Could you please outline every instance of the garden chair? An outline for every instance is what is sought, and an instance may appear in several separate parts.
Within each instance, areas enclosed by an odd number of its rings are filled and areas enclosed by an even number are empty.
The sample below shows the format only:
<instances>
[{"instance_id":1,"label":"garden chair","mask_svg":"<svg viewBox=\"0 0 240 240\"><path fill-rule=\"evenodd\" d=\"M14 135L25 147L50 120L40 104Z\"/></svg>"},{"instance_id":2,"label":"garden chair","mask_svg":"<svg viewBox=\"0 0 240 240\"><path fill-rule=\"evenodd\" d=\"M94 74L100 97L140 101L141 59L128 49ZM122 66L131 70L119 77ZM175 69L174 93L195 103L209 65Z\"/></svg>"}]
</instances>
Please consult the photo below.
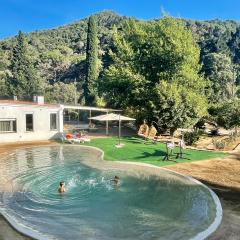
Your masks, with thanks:
<instances>
[{"instance_id":1,"label":"garden chair","mask_svg":"<svg viewBox=\"0 0 240 240\"><path fill-rule=\"evenodd\" d=\"M152 125L150 126L152 127L150 127L148 135L145 137L145 145L150 139L150 142L156 144L157 140L158 137L156 136L157 132L156 128Z\"/></svg>"},{"instance_id":2,"label":"garden chair","mask_svg":"<svg viewBox=\"0 0 240 240\"><path fill-rule=\"evenodd\" d=\"M139 128L138 132L138 136L146 138L148 136L149 132L149 127L146 123L145 119L143 123Z\"/></svg>"}]
</instances>

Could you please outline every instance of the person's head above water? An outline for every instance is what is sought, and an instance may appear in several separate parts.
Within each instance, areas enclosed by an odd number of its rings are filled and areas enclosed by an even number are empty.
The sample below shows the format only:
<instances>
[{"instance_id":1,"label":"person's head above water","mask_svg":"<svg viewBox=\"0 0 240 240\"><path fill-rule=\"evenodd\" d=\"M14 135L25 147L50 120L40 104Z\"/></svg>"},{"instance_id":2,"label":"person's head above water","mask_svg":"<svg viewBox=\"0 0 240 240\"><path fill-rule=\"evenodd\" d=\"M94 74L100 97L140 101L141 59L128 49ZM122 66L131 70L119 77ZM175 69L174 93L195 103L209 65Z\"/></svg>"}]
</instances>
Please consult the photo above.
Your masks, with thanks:
<instances>
[{"instance_id":1,"label":"person's head above water","mask_svg":"<svg viewBox=\"0 0 240 240\"><path fill-rule=\"evenodd\" d=\"M120 182L120 177L119 176L115 176L113 180L115 184L119 184Z\"/></svg>"},{"instance_id":2,"label":"person's head above water","mask_svg":"<svg viewBox=\"0 0 240 240\"><path fill-rule=\"evenodd\" d=\"M65 188L64 185L65 185L64 181L62 181L58 184L60 185L58 189L58 192L61 193L65 192Z\"/></svg>"}]
</instances>

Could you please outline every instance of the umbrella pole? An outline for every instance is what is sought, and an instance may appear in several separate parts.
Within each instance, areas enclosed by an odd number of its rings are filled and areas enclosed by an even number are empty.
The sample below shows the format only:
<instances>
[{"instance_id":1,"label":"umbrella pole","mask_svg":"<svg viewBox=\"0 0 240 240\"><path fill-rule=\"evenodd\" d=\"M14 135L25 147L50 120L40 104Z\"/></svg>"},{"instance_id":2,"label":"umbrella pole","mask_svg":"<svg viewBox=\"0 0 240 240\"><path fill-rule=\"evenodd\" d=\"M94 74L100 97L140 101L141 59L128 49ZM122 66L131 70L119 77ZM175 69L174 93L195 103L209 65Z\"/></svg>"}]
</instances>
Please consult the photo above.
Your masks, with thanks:
<instances>
[{"instance_id":1,"label":"umbrella pole","mask_svg":"<svg viewBox=\"0 0 240 240\"><path fill-rule=\"evenodd\" d=\"M108 120L106 120L106 134L108 137L109 133L109 127ZM108 111L107 114L108 116Z\"/></svg>"},{"instance_id":2,"label":"umbrella pole","mask_svg":"<svg viewBox=\"0 0 240 240\"><path fill-rule=\"evenodd\" d=\"M118 117L118 144L120 147L120 133L121 135L120 130L121 124L120 119L120 115L118 115L119 119Z\"/></svg>"},{"instance_id":3,"label":"umbrella pole","mask_svg":"<svg viewBox=\"0 0 240 240\"><path fill-rule=\"evenodd\" d=\"M120 147L120 142L121 130L121 126L120 113L119 116L119 145Z\"/></svg>"}]
</instances>

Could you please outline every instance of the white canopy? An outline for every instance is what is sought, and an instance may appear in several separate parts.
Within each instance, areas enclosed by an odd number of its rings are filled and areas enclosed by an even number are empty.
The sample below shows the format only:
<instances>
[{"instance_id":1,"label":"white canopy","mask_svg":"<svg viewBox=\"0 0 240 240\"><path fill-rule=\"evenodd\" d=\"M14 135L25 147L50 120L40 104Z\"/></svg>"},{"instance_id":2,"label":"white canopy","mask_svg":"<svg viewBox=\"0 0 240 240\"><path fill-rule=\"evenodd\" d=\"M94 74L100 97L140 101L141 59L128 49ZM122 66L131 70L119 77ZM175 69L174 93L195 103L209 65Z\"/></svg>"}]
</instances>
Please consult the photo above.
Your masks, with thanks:
<instances>
[{"instance_id":1,"label":"white canopy","mask_svg":"<svg viewBox=\"0 0 240 240\"><path fill-rule=\"evenodd\" d=\"M110 113L110 114L99 115L99 116L88 118L92 120L103 121L135 121L135 119L133 118L128 117L124 116L123 116L119 114Z\"/></svg>"},{"instance_id":2,"label":"white canopy","mask_svg":"<svg viewBox=\"0 0 240 240\"><path fill-rule=\"evenodd\" d=\"M135 121L135 119L133 118L128 117L124 116L123 116L119 114L110 113L110 114L99 115L99 116L88 118L92 120L102 121L106 121L107 126L106 131L107 136L108 134L108 121L119 121L119 131L118 135L119 141L118 145L115 146L117 147L121 147L124 145L120 143L121 133L121 122L124 121Z\"/></svg>"}]
</instances>

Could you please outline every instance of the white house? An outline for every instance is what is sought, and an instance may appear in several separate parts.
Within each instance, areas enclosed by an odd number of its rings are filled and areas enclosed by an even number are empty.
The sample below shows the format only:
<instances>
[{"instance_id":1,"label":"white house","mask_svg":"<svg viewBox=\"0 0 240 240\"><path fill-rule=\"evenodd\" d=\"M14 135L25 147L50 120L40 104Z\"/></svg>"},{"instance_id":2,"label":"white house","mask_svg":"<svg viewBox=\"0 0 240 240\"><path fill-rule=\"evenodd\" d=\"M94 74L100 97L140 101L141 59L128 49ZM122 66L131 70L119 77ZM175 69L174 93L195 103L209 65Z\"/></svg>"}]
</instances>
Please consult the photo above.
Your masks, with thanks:
<instances>
[{"instance_id":1,"label":"white house","mask_svg":"<svg viewBox=\"0 0 240 240\"><path fill-rule=\"evenodd\" d=\"M60 133L63 132L63 106L59 104L45 104L43 96L35 96L33 102L22 101L12 100L0 100L0 143L9 142L25 141L29 141L46 140L59 138Z\"/></svg>"},{"instance_id":2,"label":"white house","mask_svg":"<svg viewBox=\"0 0 240 240\"><path fill-rule=\"evenodd\" d=\"M44 96L35 96L32 101L19 101L15 99L13 100L0 100L0 143L12 142L25 141L32 141L45 140L56 139L60 138L64 130L63 126L64 122L63 113L64 115L64 109L68 109L80 111L89 111L89 116L90 120L92 111L97 112L104 112L108 114L110 112L119 112L120 110L102 108L74 105L48 104L44 103ZM108 133L108 122L106 122L106 133Z\"/></svg>"}]
</instances>

